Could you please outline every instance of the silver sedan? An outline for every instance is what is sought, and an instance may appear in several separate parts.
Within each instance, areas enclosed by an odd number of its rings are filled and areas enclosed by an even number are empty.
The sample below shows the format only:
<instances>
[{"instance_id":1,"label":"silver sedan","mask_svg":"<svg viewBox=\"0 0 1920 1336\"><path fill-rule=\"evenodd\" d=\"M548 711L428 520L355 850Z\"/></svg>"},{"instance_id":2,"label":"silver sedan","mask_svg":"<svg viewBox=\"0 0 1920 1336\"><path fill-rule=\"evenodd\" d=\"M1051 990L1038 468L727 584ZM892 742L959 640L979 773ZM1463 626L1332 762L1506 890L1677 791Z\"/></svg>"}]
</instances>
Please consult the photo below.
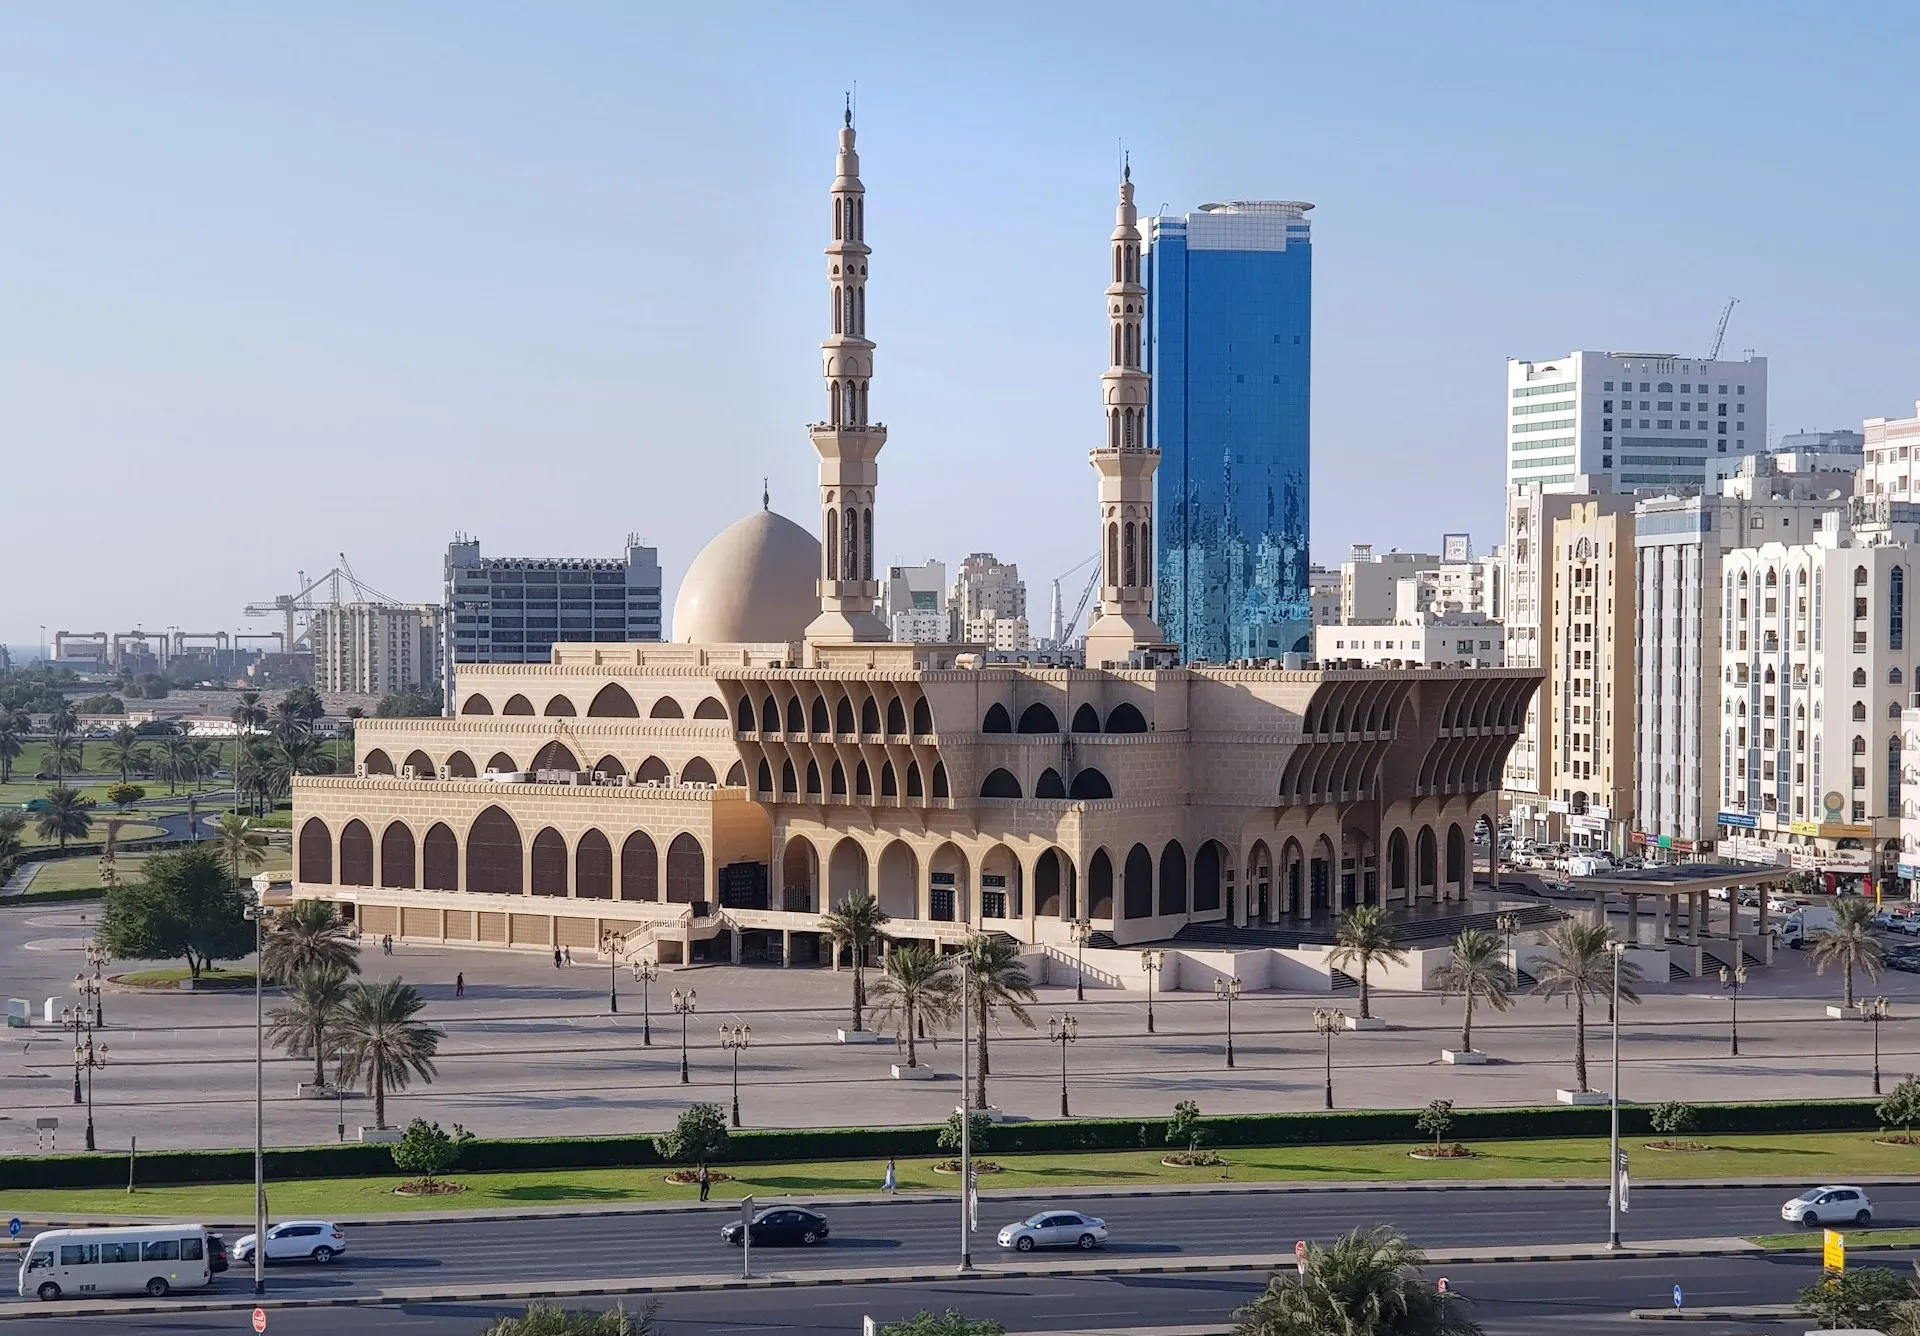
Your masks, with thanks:
<instances>
[{"instance_id":1,"label":"silver sedan","mask_svg":"<svg viewBox=\"0 0 1920 1336\"><path fill-rule=\"evenodd\" d=\"M998 1233L997 1242L1000 1247L1025 1252L1040 1247L1077 1247L1083 1250L1091 1250L1108 1240L1108 1229L1103 1220L1072 1211L1051 1210L1037 1213L1026 1220L1005 1226Z\"/></svg>"}]
</instances>

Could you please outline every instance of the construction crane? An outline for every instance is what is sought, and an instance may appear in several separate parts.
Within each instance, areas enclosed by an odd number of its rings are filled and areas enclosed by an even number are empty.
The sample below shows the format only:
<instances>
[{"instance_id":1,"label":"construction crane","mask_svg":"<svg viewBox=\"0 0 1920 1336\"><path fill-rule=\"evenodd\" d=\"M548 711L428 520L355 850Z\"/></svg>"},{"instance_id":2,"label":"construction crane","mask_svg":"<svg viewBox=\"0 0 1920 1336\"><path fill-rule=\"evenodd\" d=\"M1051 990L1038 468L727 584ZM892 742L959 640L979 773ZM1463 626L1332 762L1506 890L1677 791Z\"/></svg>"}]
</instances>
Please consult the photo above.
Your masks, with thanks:
<instances>
[{"instance_id":1,"label":"construction crane","mask_svg":"<svg viewBox=\"0 0 1920 1336\"><path fill-rule=\"evenodd\" d=\"M298 593L276 596L269 602L250 603L242 610L247 617L282 615L285 620L283 644L288 654L300 649L311 649L311 614L323 605L311 596L324 587L329 587L324 605L338 606L342 603L341 583L344 579L359 601L392 604L395 600L362 583L354 573L345 555L340 553L338 566L309 582L303 571L297 573ZM306 626L297 625L296 617L303 614L308 618Z\"/></svg>"},{"instance_id":2,"label":"construction crane","mask_svg":"<svg viewBox=\"0 0 1920 1336\"><path fill-rule=\"evenodd\" d=\"M336 574L343 576L352 588L358 602L396 605L398 601L366 585L357 578L345 553L338 553L340 565ZM339 603L338 586L336 581L334 602Z\"/></svg>"},{"instance_id":3,"label":"construction crane","mask_svg":"<svg viewBox=\"0 0 1920 1336\"><path fill-rule=\"evenodd\" d=\"M1097 563L1099 554L1097 552L1058 575L1052 582L1051 629L1053 642L1058 647L1064 647L1089 602L1099 574ZM1062 582L1090 564L1095 565L1072 616L1062 620Z\"/></svg>"},{"instance_id":4,"label":"construction crane","mask_svg":"<svg viewBox=\"0 0 1920 1336\"><path fill-rule=\"evenodd\" d=\"M1706 360L1713 361L1718 359L1730 318L1734 308L1740 300L1736 297L1729 300L1723 309L1712 345Z\"/></svg>"}]
</instances>

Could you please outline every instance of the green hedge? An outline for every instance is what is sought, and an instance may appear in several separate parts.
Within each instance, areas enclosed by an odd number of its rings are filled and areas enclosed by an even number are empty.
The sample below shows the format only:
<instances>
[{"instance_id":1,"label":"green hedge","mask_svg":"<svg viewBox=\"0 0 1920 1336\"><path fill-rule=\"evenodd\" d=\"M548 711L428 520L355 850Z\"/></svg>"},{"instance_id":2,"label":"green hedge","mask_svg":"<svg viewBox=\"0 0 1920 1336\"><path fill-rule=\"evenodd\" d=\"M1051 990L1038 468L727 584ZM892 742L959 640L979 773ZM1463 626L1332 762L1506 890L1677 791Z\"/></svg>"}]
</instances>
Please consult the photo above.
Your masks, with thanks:
<instances>
[{"instance_id":1,"label":"green hedge","mask_svg":"<svg viewBox=\"0 0 1920 1336\"><path fill-rule=\"evenodd\" d=\"M72 888L35 892L30 887L22 896L10 899L16 902L30 903L43 903L102 899L106 893L104 887ZM7 904L10 900L0 900L0 904Z\"/></svg>"},{"instance_id":2,"label":"green hedge","mask_svg":"<svg viewBox=\"0 0 1920 1336\"><path fill-rule=\"evenodd\" d=\"M1216 1147L1362 1144L1425 1139L1414 1127L1414 1110L1214 1116L1202 1119ZM938 1127L777 1130L734 1133L728 1159L745 1163L862 1160L936 1155ZM459 1168L470 1173L641 1167L661 1164L648 1136L473 1141L463 1150ZM1793 1132L1870 1130L1879 1126L1872 1101L1697 1105L1695 1132L1724 1135ZM987 1146L1000 1154L1163 1148L1165 1119L1114 1119L1003 1124L992 1129ZM1553 1106L1544 1108L1456 1110L1454 1136L1463 1141L1605 1136L1610 1114L1605 1106ZM72 1188L125 1185L126 1158L115 1155L13 1156L0 1161L0 1189ZM269 1149L265 1171L271 1181L396 1173L387 1144ZM137 1180L144 1185L247 1182L252 1176L251 1150L149 1152L138 1159ZM1621 1108L1622 1131L1634 1135L1649 1133L1650 1106L1626 1105Z\"/></svg>"}]
</instances>

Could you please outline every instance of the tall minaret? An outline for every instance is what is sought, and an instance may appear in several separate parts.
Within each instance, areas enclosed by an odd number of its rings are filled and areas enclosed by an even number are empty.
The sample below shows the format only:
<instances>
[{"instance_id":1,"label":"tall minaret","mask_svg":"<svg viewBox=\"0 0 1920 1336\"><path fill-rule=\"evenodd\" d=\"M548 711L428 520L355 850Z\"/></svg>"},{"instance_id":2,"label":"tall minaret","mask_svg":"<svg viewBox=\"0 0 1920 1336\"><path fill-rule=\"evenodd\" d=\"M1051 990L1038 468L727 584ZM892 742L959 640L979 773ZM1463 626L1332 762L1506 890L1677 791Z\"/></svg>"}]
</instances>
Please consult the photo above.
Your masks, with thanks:
<instances>
[{"instance_id":1,"label":"tall minaret","mask_svg":"<svg viewBox=\"0 0 1920 1336\"><path fill-rule=\"evenodd\" d=\"M828 254L831 301L830 335L822 344L829 407L825 419L809 428L820 459L822 562L818 584L821 611L805 632L809 643L844 643L888 640L887 628L874 612L880 589L874 577L873 534L877 457L886 440L886 427L869 420L868 394L875 346L866 336L865 294L870 250L864 241L864 196L849 105L840 134L836 176L831 189L833 220Z\"/></svg>"},{"instance_id":2,"label":"tall minaret","mask_svg":"<svg viewBox=\"0 0 1920 1336\"><path fill-rule=\"evenodd\" d=\"M1142 239L1138 224L1129 164L1124 173L1111 243L1111 282L1107 290L1111 365L1102 378L1108 434L1104 445L1089 453L1099 477L1102 561L1098 613L1086 636L1087 667L1125 667L1136 648L1164 646L1165 636L1153 618L1153 518L1155 475L1161 455L1147 440L1150 376L1141 368L1145 291L1140 279Z\"/></svg>"}]
</instances>

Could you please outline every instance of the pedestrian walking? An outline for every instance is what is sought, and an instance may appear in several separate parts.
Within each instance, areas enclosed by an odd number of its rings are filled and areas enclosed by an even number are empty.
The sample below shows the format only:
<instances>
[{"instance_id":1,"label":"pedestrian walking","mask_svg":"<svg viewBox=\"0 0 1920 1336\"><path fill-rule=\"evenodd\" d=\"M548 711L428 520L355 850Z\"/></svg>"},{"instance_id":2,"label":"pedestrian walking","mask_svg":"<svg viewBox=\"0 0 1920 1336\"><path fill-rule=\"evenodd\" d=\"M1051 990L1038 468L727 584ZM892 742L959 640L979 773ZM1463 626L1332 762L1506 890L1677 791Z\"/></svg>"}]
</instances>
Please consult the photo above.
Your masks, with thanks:
<instances>
[{"instance_id":1,"label":"pedestrian walking","mask_svg":"<svg viewBox=\"0 0 1920 1336\"><path fill-rule=\"evenodd\" d=\"M890 1194L897 1192L896 1164L894 1158L890 1157L887 1163L883 1187L883 1191Z\"/></svg>"},{"instance_id":2,"label":"pedestrian walking","mask_svg":"<svg viewBox=\"0 0 1920 1336\"><path fill-rule=\"evenodd\" d=\"M570 967L572 963L570 945L563 948L564 964Z\"/></svg>"},{"instance_id":3,"label":"pedestrian walking","mask_svg":"<svg viewBox=\"0 0 1920 1336\"><path fill-rule=\"evenodd\" d=\"M455 989L455 994L456 998L463 998L465 989L464 980L464 973L462 972L456 974Z\"/></svg>"},{"instance_id":4,"label":"pedestrian walking","mask_svg":"<svg viewBox=\"0 0 1920 1336\"><path fill-rule=\"evenodd\" d=\"M699 1199L702 1203L708 1201L711 1183L711 1177L709 1169L703 1162L699 1167L698 1173Z\"/></svg>"},{"instance_id":5,"label":"pedestrian walking","mask_svg":"<svg viewBox=\"0 0 1920 1336\"><path fill-rule=\"evenodd\" d=\"M553 954L554 967L558 970L562 965L562 955L560 947L555 947Z\"/></svg>"}]
</instances>

